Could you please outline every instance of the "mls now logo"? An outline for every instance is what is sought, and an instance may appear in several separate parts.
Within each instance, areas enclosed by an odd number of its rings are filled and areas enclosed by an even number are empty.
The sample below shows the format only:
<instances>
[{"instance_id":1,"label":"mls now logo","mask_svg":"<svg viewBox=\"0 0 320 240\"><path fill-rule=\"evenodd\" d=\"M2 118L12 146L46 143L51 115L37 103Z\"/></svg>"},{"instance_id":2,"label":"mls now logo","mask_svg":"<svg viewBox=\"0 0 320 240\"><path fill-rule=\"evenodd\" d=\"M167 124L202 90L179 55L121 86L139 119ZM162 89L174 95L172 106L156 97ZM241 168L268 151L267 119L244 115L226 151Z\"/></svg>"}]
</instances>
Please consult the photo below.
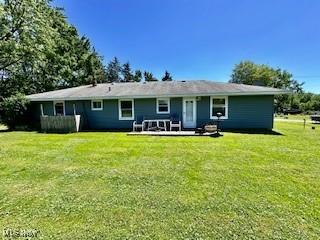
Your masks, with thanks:
<instances>
[{"instance_id":1,"label":"mls now logo","mask_svg":"<svg viewBox=\"0 0 320 240\"><path fill-rule=\"evenodd\" d=\"M3 236L4 240L6 238L12 239L17 238L24 238L26 239L37 238L40 232L39 230L35 229L18 229L7 228L3 229Z\"/></svg>"}]
</instances>

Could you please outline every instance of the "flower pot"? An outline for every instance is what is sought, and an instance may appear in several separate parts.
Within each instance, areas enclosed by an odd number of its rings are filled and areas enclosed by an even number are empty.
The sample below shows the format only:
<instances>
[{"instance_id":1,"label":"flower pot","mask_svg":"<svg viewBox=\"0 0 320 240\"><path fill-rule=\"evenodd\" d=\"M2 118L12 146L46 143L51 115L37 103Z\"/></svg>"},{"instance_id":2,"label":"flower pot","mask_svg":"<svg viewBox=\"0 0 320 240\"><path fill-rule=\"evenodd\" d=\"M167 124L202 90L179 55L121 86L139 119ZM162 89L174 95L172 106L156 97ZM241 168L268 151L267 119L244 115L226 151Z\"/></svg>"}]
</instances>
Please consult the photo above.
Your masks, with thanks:
<instances>
[{"instance_id":1,"label":"flower pot","mask_svg":"<svg viewBox=\"0 0 320 240\"><path fill-rule=\"evenodd\" d=\"M205 129L206 132L210 132L210 133L218 131L217 130L217 125L205 125L204 129Z\"/></svg>"}]
</instances>

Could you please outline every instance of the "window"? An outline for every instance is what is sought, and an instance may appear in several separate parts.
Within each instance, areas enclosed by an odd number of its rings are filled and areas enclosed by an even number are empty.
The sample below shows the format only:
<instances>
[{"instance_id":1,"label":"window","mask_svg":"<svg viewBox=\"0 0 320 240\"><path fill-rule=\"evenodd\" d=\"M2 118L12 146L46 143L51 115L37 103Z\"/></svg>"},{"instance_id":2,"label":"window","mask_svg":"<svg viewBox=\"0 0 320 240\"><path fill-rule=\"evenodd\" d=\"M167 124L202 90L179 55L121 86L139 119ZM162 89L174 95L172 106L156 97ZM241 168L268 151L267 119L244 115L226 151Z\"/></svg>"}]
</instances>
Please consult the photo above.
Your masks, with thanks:
<instances>
[{"instance_id":1,"label":"window","mask_svg":"<svg viewBox=\"0 0 320 240\"><path fill-rule=\"evenodd\" d=\"M91 110L96 111L103 110L103 100L92 100L91 103Z\"/></svg>"},{"instance_id":2,"label":"window","mask_svg":"<svg viewBox=\"0 0 320 240\"><path fill-rule=\"evenodd\" d=\"M65 115L64 101L57 101L55 102L54 103L54 115L58 116L62 116Z\"/></svg>"},{"instance_id":3,"label":"window","mask_svg":"<svg viewBox=\"0 0 320 240\"><path fill-rule=\"evenodd\" d=\"M134 118L134 101L132 100L119 100L119 120L133 120Z\"/></svg>"},{"instance_id":4,"label":"window","mask_svg":"<svg viewBox=\"0 0 320 240\"><path fill-rule=\"evenodd\" d=\"M163 114L170 113L170 99L168 98L164 98L160 99L157 99L157 113L159 114Z\"/></svg>"},{"instance_id":5,"label":"window","mask_svg":"<svg viewBox=\"0 0 320 240\"><path fill-rule=\"evenodd\" d=\"M217 113L221 113L222 114L221 119L228 119L228 97L211 97L210 100L210 118L213 119L217 119Z\"/></svg>"}]
</instances>

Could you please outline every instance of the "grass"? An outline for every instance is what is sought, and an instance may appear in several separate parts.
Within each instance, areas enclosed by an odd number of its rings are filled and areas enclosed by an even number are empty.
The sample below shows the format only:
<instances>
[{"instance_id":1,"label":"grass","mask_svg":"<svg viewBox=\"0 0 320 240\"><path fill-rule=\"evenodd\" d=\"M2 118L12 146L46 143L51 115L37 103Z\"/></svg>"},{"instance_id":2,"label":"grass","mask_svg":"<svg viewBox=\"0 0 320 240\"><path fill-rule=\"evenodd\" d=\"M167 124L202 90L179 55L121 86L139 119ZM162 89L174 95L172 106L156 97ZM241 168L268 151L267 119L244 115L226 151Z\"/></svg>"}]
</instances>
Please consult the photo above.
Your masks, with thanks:
<instances>
[{"instance_id":1,"label":"grass","mask_svg":"<svg viewBox=\"0 0 320 240\"><path fill-rule=\"evenodd\" d=\"M128 136L124 133L41 134L33 132L0 132L0 227L14 229L37 229L43 239L192 239L262 239L318 239L320 235L320 133L318 125L314 131L308 124L305 130L301 124L278 122L275 127L282 135L273 135L226 133L220 138L198 137L154 137Z\"/></svg>"},{"instance_id":2,"label":"grass","mask_svg":"<svg viewBox=\"0 0 320 240\"><path fill-rule=\"evenodd\" d=\"M283 119L295 120L299 120L303 121L305 118L308 122L310 119L310 115L302 114L290 114L286 115L277 115L276 118Z\"/></svg>"}]
</instances>

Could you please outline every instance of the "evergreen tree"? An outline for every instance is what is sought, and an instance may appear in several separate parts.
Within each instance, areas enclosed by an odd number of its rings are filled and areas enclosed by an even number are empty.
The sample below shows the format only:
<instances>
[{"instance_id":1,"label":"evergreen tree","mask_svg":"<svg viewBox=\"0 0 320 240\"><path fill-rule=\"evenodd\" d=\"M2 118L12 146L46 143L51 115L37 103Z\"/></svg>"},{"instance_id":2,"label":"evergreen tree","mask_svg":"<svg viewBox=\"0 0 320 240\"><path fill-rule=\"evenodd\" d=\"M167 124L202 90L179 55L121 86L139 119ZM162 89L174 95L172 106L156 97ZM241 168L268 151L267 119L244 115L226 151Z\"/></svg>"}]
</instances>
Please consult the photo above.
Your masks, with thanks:
<instances>
[{"instance_id":1,"label":"evergreen tree","mask_svg":"<svg viewBox=\"0 0 320 240\"><path fill-rule=\"evenodd\" d=\"M172 81L173 80L171 74L167 71L165 71L165 74L163 78L162 77L162 81Z\"/></svg>"},{"instance_id":2,"label":"evergreen tree","mask_svg":"<svg viewBox=\"0 0 320 240\"><path fill-rule=\"evenodd\" d=\"M149 72L145 71L144 74L145 81L158 81L153 75L151 72Z\"/></svg>"},{"instance_id":3,"label":"evergreen tree","mask_svg":"<svg viewBox=\"0 0 320 240\"><path fill-rule=\"evenodd\" d=\"M120 74L122 69L119 61L116 56L115 58L114 56L113 60L111 60L107 66L106 72L107 82L121 82L122 80Z\"/></svg>"},{"instance_id":4,"label":"evergreen tree","mask_svg":"<svg viewBox=\"0 0 320 240\"><path fill-rule=\"evenodd\" d=\"M134 76L134 81L137 82L141 82L142 78L142 72L140 70L136 70Z\"/></svg>"},{"instance_id":5,"label":"evergreen tree","mask_svg":"<svg viewBox=\"0 0 320 240\"><path fill-rule=\"evenodd\" d=\"M123 77L123 81L126 82L133 82L134 80L134 75L132 73L131 68L129 62L128 62L124 64L123 63L122 72L121 70Z\"/></svg>"}]
</instances>

